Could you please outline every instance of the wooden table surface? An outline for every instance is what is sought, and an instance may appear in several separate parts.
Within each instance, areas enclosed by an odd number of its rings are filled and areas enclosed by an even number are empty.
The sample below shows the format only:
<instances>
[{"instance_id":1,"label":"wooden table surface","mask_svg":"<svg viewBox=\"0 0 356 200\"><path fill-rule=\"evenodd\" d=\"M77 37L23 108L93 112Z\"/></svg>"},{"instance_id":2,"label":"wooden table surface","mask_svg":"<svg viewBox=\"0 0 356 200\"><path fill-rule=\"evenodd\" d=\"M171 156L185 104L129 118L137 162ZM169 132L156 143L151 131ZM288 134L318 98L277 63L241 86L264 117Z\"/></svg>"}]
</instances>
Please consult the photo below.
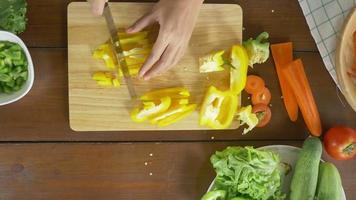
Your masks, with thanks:
<instances>
[{"instance_id":1,"label":"wooden table surface","mask_svg":"<svg viewBox=\"0 0 356 200\"><path fill-rule=\"evenodd\" d=\"M290 123L280 98L281 94L271 58L266 64L256 66L252 72L265 78L266 82L272 93L272 107L273 117L271 123L263 129L257 129L246 135L241 135L242 130L222 131L182 131L160 132L90 132L76 133L69 128L68 116L67 63L67 7L69 0L28 0L28 29L20 36L28 46L34 62L35 70L35 83L29 94L20 101L0 108L0 199L120 199L124 200L139 199L186 199L197 200L204 192L215 175L208 160L211 154L230 145L247 145L260 146L274 144L286 144L299 146L308 135L301 117L296 123ZM336 124L343 124L356 128L356 115L348 105L336 87L324 66L311 35L297 0L247 0L214 0L205 3L236 3L242 6L244 13L244 39L251 37L264 30L270 33L272 42L293 41L295 48L295 56L303 59L315 98L319 109L324 130ZM344 188L348 199L356 199L356 160L337 162L331 159L338 167L342 175ZM246 94L243 98L243 104L248 101ZM330 160L325 154L325 159Z\"/></svg>"}]
</instances>

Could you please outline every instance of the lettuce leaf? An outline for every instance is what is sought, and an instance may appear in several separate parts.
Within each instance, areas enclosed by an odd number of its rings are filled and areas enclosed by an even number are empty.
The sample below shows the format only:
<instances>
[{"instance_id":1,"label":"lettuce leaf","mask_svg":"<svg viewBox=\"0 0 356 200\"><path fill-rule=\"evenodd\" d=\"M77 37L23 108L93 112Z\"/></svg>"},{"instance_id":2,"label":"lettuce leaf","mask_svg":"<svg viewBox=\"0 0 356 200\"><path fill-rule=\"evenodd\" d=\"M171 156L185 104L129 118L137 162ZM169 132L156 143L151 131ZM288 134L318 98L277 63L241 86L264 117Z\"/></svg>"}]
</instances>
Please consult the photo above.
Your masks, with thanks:
<instances>
[{"instance_id":1,"label":"lettuce leaf","mask_svg":"<svg viewBox=\"0 0 356 200\"><path fill-rule=\"evenodd\" d=\"M284 200L286 195L281 192L281 175L284 173L280 171L280 160L278 155L272 152L254 149L253 147L227 147L226 149L211 156L211 162L217 174L213 188L213 190L223 190L227 191L227 200L237 197L254 200Z\"/></svg>"},{"instance_id":2,"label":"lettuce leaf","mask_svg":"<svg viewBox=\"0 0 356 200\"><path fill-rule=\"evenodd\" d=\"M27 2L24 0L0 0L0 29L12 32L13 33L18 34L24 31L26 27L27 17L26 19L27 6Z\"/></svg>"}]
</instances>

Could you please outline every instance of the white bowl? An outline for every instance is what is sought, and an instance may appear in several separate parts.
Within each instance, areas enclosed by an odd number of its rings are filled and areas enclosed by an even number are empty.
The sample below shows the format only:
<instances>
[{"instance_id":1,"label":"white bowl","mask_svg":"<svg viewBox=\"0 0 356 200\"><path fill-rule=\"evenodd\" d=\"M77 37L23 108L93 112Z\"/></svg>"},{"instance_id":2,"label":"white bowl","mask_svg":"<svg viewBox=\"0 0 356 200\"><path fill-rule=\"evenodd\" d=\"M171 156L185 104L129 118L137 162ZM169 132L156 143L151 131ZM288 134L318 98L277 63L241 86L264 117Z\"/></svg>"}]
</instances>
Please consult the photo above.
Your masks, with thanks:
<instances>
[{"instance_id":1,"label":"white bowl","mask_svg":"<svg viewBox=\"0 0 356 200\"><path fill-rule=\"evenodd\" d=\"M28 64L28 78L20 90L17 91L10 94L6 94L0 93L0 106L8 104L16 101L20 99L26 95L30 90L32 87L34 80L34 71L32 59L27 47L21 39L15 35L9 32L4 31L0 31L0 41L8 41L13 42L19 44L22 48L26 55L27 60Z\"/></svg>"}]
</instances>

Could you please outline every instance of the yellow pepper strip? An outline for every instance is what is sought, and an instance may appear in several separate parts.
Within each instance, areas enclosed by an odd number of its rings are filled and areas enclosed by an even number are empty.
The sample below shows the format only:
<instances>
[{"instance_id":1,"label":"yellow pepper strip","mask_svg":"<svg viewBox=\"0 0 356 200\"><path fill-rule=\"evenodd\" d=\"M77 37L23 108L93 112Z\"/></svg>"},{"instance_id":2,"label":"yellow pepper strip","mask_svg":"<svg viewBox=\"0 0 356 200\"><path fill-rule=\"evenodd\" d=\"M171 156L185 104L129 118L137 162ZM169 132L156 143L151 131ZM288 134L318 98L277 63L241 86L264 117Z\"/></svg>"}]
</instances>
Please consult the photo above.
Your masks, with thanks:
<instances>
[{"instance_id":1,"label":"yellow pepper strip","mask_svg":"<svg viewBox=\"0 0 356 200\"><path fill-rule=\"evenodd\" d=\"M258 118L255 113L252 113L252 107L250 104L249 106L243 107L241 107L237 113L238 118L241 122L241 125L247 124L248 128L245 128L243 132L243 134L245 134L252 130L258 123L259 122Z\"/></svg>"},{"instance_id":2,"label":"yellow pepper strip","mask_svg":"<svg viewBox=\"0 0 356 200\"><path fill-rule=\"evenodd\" d=\"M231 54L231 63L232 67L230 73L230 90L236 95L240 93L244 88L246 84L247 75L249 59L248 55L244 47L240 45L235 45L232 47Z\"/></svg>"},{"instance_id":3,"label":"yellow pepper strip","mask_svg":"<svg viewBox=\"0 0 356 200\"><path fill-rule=\"evenodd\" d=\"M218 71L222 71L225 69L223 68L224 62L223 55L225 51L223 50L221 50L208 55L202 56L204 57L199 58L199 65L200 65L199 69L200 73L214 72Z\"/></svg>"},{"instance_id":4,"label":"yellow pepper strip","mask_svg":"<svg viewBox=\"0 0 356 200\"><path fill-rule=\"evenodd\" d=\"M117 64L116 60L114 59L114 55L112 49L111 51L111 46L108 44L106 43L101 45L96 49L95 49L93 53L93 57L96 59L103 59L105 63L106 66L110 69L115 69L115 67Z\"/></svg>"},{"instance_id":5,"label":"yellow pepper strip","mask_svg":"<svg viewBox=\"0 0 356 200\"><path fill-rule=\"evenodd\" d=\"M167 96L162 98L159 101L159 103L157 103L153 101L144 102L141 104L143 104L141 108L134 108L131 113L131 117L133 121L138 122L142 122L150 119L168 110L168 109L171 105L171 98Z\"/></svg>"},{"instance_id":6,"label":"yellow pepper strip","mask_svg":"<svg viewBox=\"0 0 356 200\"><path fill-rule=\"evenodd\" d=\"M132 34L128 34L124 32L119 32L118 35L120 39L120 44L124 46L125 45L131 43L135 43L139 42L143 40L148 37L148 33L147 31L143 31L143 32L134 33Z\"/></svg>"},{"instance_id":7,"label":"yellow pepper strip","mask_svg":"<svg viewBox=\"0 0 356 200\"><path fill-rule=\"evenodd\" d=\"M168 111L163 113L149 121L153 124L157 124L160 127L167 126L180 120L188 116L196 109L197 105L195 104L191 104L187 105L183 104L184 105L176 105L171 107Z\"/></svg>"},{"instance_id":8,"label":"yellow pepper strip","mask_svg":"<svg viewBox=\"0 0 356 200\"><path fill-rule=\"evenodd\" d=\"M92 75L92 79L96 81L98 85L103 86L110 86L119 87L120 85L120 83L118 79L110 72L106 72L98 71L100 72L96 72Z\"/></svg>"},{"instance_id":9,"label":"yellow pepper strip","mask_svg":"<svg viewBox=\"0 0 356 200\"><path fill-rule=\"evenodd\" d=\"M165 96L168 96L172 98L173 99L178 99L187 98L190 96L190 92L186 88L182 87L173 87L175 88L170 88L162 89L151 91L147 93L140 97L141 100L143 101L147 101L156 100L161 98Z\"/></svg>"},{"instance_id":10,"label":"yellow pepper strip","mask_svg":"<svg viewBox=\"0 0 356 200\"><path fill-rule=\"evenodd\" d=\"M201 126L207 126L214 129L223 129L228 128L231 124L233 120L238 104L238 100L236 96L230 90L226 91L220 91L213 86L210 86L207 92L202 105L200 113L200 122L199 122Z\"/></svg>"}]
</instances>

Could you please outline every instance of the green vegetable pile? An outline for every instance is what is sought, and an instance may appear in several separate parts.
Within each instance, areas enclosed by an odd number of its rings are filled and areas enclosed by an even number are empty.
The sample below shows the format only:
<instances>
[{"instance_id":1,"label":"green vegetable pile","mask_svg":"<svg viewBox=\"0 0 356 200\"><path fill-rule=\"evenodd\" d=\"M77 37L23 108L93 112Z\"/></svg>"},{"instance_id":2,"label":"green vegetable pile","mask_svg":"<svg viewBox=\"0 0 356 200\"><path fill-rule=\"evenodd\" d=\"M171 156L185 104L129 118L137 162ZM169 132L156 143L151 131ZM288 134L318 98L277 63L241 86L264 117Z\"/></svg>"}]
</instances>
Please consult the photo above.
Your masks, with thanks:
<instances>
[{"instance_id":1,"label":"green vegetable pile","mask_svg":"<svg viewBox=\"0 0 356 200\"><path fill-rule=\"evenodd\" d=\"M262 32L262 33L258 35L256 39L251 38L246 41L243 42L243 46L244 46L248 54L249 58L249 66L253 67L254 64L260 64L266 62L269 57L270 54L269 49L270 44L267 41L268 37L269 39L269 34L266 32Z\"/></svg>"},{"instance_id":2,"label":"green vegetable pile","mask_svg":"<svg viewBox=\"0 0 356 200\"><path fill-rule=\"evenodd\" d=\"M217 174L212 190L203 196L202 200L211 200L215 199L228 200L280 200L285 199L286 195L282 193L281 189L283 173L284 173L280 166L280 160L278 155L272 152L254 149L253 147L229 147L221 152L216 152L211 158L211 162Z\"/></svg>"},{"instance_id":3,"label":"green vegetable pile","mask_svg":"<svg viewBox=\"0 0 356 200\"><path fill-rule=\"evenodd\" d=\"M8 94L20 90L23 85L26 81L28 77L28 67L27 69L28 64L26 56L22 48L18 44L6 41L0 41L0 93L6 93Z\"/></svg>"},{"instance_id":4,"label":"green vegetable pile","mask_svg":"<svg viewBox=\"0 0 356 200\"><path fill-rule=\"evenodd\" d=\"M27 18L26 17L27 8L27 4L25 0L1 0L0 3L0 29L4 30L9 31L16 34L20 33L24 31L26 27Z\"/></svg>"}]
</instances>

